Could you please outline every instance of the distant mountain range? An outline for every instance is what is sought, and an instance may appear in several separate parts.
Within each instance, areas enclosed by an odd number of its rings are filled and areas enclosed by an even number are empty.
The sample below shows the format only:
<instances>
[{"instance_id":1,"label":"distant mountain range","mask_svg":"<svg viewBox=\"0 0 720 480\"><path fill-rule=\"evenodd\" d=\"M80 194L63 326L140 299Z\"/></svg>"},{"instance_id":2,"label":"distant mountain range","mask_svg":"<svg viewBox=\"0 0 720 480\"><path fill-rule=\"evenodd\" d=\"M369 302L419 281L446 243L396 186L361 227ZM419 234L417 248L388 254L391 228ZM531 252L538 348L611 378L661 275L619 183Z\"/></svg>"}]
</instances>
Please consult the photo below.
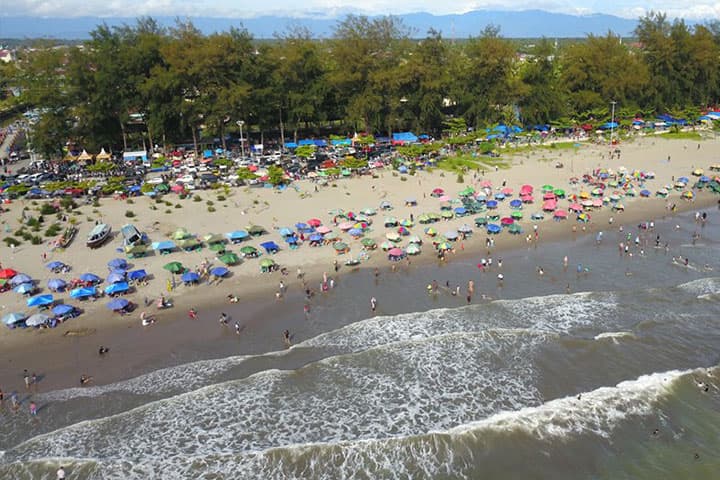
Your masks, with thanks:
<instances>
[{"instance_id":1,"label":"distant mountain range","mask_svg":"<svg viewBox=\"0 0 720 480\"><path fill-rule=\"evenodd\" d=\"M463 14L438 16L427 13L417 13L398 15L414 32L413 37L422 38L430 28L441 31L445 38L465 38L478 35L488 24L499 26L502 36L512 38L535 38L545 36L551 38L583 37L589 34L603 35L610 31L623 36L631 35L637 24L637 20L603 14L581 15L570 15L539 10L503 11L479 10ZM0 16L0 38L52 38L73 40L89 38L88 33L103 22L111 26L136 23L134 18L101 18L97 17L53 18ZM296 25L307 27L317 38L330 37L339 18L298 18L278 16L262 16L248 19L228 18L198 17L190 19L204 33L227 31L230 27L243 25L257 38L272 38L274 33L286 31L288 27ZM174 17L154 17L162 26L172 26L175 22Z\"/></svg>"}]
</instances>

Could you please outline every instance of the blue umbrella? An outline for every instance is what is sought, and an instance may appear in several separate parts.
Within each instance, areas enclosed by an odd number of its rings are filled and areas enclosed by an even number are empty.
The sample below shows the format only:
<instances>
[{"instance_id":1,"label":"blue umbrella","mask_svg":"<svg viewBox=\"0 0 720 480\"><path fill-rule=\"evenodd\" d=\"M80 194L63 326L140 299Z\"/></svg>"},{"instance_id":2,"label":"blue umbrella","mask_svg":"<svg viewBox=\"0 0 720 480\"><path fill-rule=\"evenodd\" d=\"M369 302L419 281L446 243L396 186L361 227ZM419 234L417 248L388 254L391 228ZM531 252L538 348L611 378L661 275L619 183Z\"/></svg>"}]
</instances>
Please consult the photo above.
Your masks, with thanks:
<instances>
[{"instance_id":1,"label":"blue umbrella","mask_svg":"<svg viewBox=\"0 0 720 480\"><path fill-rule=\"evenodd\" d=\"M19 285L14 288L14 291L21 294L26 294L31 292L35 290L35 286L31 283L24 283Z\"/></svg>"},{"instance_id":2,"label":"blue umbrella","mask_svg":"<svg viewBox=\"0 0 720 480\"><path fill-rule=\"evenodd\" d=\"M27 315L20 313L9 313L2 317L2 322L6 325L11 325L19 322L25 319Z\"/></svg>"},{"instance_id":3,"label":"blue umbrella","mask_svg":"<svg viewBox=\"0 0 720 480\"><path fill-rule=\"evenodd\" d=\"M59 304L61 305L57 305L52 308L52 313L55 315L65 315L74 311L75 307L65 304Z\"/></svg>"},{"instance_id":4,"label":"blue umbrella","mask_svg":"<svg viewBox=\"0 0 720 480\"><path fill-rule=\"evenodd\" d=\"M502 229L501 226L500 226L496 224L488 224L486 228L487 228L487 232L491 234L495 234L499 233Z\"/></svg>"},{"instance_id":5,"label":"blue umbrella","mask_svg":"<svg viewBox=\"0 0 720 480\"><path fill-rule=\"evenodd\" d=\"M216 267L211 270L211 274L217 277L222 277L228 274L229 272L228 268L222 267Z\"/></svg>"},{"instance_id":6,"label":"blue umbrella","mask_svg":"<svg viewBox=\"0 0 720 480\"><path fill-rule=\"evenodd\" d=\"M133 280L141 280L147 277L147 273L143 269L139 269L139 270L130 271L128 274L128 279Z\"/></svg>"},{"instance_id":7,"label":"blue umbrella","mask_svg":"<svg viewBox=\"0 0 720 480\"><path fill-rule=\"evenodd\" d=\"M199 281L200 277L196 272L188 271L183 274L181 278L183 282L195 282Z\"/></svg>"},{"instance_id":8,"label":"blue umbrella","mask_svg":"<svg viewBox=\"0 0 720 480\"><path fill-rule=\"evenodd\" d=\"M129 290L129 284L126 282L115 283L109 285L104 289L105 293L111 295L113 294L125 292Z\"/></svg>"},{"instance_id":9,"label":"blue umbrella","mask_svg":"<svg viewBox=\"0 0 720 480\"><path fill-rule=\"evenodd\" d=\"M66 287L66 283L64 280L55 278L57 279L52 279L48 281L48 287L53 290L61 290L65 288Z\"/></svg>"},{"instance_id":10,"label":"blue umbrella","mask_svg":"<svg viewBox=\"0 0 720 480\"><path fill-rule=\"evenodd\" d=\"M137 185L133 185L128 188L128 191L134 193L141 191L141 187Z\"/></svg>"},{"instance_id":11,"label":"blue umbrella","mask_svg":"<svg viewBox=\"0 0 720 480\"><path fill-rule=\"evenodd\" d=\"M358 236L362 235L363 231L361 229L357 228L353 228L349 230L348 229L348 234L352 236Z\"/></svg>"},{"instance_id":12,"label":"blue umbrella","mask_svg":"<svg viewBox=\"0 0 720 480\"><path fill-rule=\"evenodd\" d=\"M40 313L38 313L33 315L26 320L26 325L34 327L40 326L46 323L50 320L50 316Z\"/></svg>"},{"instance_id":13,"label":"blue umbrella","mask_svg":"<svg viewBox=\"0 0 720 480\"><path fill-rule=\"evenodd\" d=\"M127 266L127 261L124 259L118 258L116 258L108 262L108 266L111 268L116 269L125 269Z\"/></svg>"},{"instance_id":14,"label":"blue umbrella","mask_svg":"<svg viewBox=\"0 0 720 480\"><path fill-rule=\"evenodd\" d=\"M522 207L522 201L519 199L515 199L510 202L510 206L514 208Z\"/></svg>"},{"instance_id":15,"label":"blue umbrella","mask_svg":"<svg viewBox=\"0 0 720 480\"><path fill-rule=\"evenodd\" d=\"M114 311L120 310L126 308L129 304L130 302L126 299L122 298L118 298L111 301L107 304L107 308Z\"/></svg>"},{"instance_id":16,"label":"blue umbrella","mask_svg":"<svg viewBox=\"0 0 720 480\"><path fill-rule=\"evenodd\" d=\"M640 191L640 195L643 197L649 197L651 194L652 193L648 190L645 189Z\"/></svg>"},{"instance_id":17,"label":"blue umbrella","mask_svg":"<svg viewBox=\"0 0 720 480\"><path fill-rule=\"evenodd\" d=\"M58 261L54 261L47 264L46 267L51 270L55 270L64 268L66 265L62 262Z\"/></svg>"},{"instance_id":18,"label":"blue umbrella","mask_svg":"<svg viewBox=\"0 0 720 480\"><path fill-rule=\"evenodd\" d=\"M495 200L490 200L488 201L487 201L486 205L488 209L492 209L497 208L498 204L499 203Z\"/></svg>"},{"instance_id":19,"label":"blue umbrella","mask_svg":"<svg viewBox=\"0 0 720 480\"><path fill-rule=\"evenodd\" d=\"M240 240L248 237L249 236L248 232L247 232L243 230L238 230L226 234L226 237L230 239L231 240Z\"/></svg>"},{"instance_id":20,"label":"blue umbrella","mask_svg":"<svg viewBox=\"0 0 720 480\"><path fill-rule=\"evenodd\" d=\"M170 241L163 241L159 242L156 242L152 244L152 248L156 250L172 250L176 248L176 246L174 242Z\"/></svg>"},{"instance_id":21,"label":"blue umbrella","mask_svg":"<svg viewBox=\"0 0 720 480\"><path fill-rule=\"evenodd\" d=\"M279 246L274 242L273 241L270 241L262 243L259 245L269 253L276 252L279 250Z\"/></svg>"},{"instance_id":22,"label":"blue umbrella","mask_svg":"<svg viewBox=\"0 0 720 480\"><path fill-rule=\"evenodd\" d=\"M294 232L290 229L286 227L284 227L279 229L279 234L283 237L285 237L293 235Z\"/></svg>"},{"instance_id":23,"label":"blue umbrella","mask_svg":"<svg viewBox=\"0 0 720 480\"><path fill-rule=\"evenodd\" d=\"M43 306L48 305L53 303L54 299L52 295L45 294L47 295L39 295L32 297L27 300L27 306L31 307L34 306Z\"/></svg>"},{"instance_id":24,"label":"blue umbrella","mask_svg":"<svg viewBox=\"0 0 720 480\"><path fill-rule=\"evenodd\" d=\"M83 298L96 295L96 287L83 287L74 289L70 293L70 298Z\"/></svg>"},{"instance_id":25,"label":"blue umbrella","mask_svg":"<svg viewBox=\"0 0 720 480\"><path fill-rule=\"evenodd\" d=\"M495 199L498 200L503 200L505 199L505 195L502 193L496 193L494 196Z\"/></svg>"},{"instance_id":26,"label":"blue umbrella","mask_svg":"<svg viewBox=\"0 0 720 480\"><path fill-rule=\"evenodd\" d=\"M106 280L108 283L112 284L125 281L125 275L117 272L113 272L108 276Z\"/></svg>"},{"instance_id":27,"label":"blue umbrella","mask_svg":"<svg viewBox=\"0 0 720 480\"><path fill-rule=\"evenodd\" d=\"M32 283L32 278L27 275L21 273L16 275L10 280L10 284L14 286L19 285L25 283Z\"/></svg>"},{"instance_id":28,"label":"blue umbrella","mask_svg":"<svg viewBox=\"0 0 720 480\"><path fill-rule=\"evenodd\" d=\"M101 281L101 278L94 274L90 273L87 273L80 275L79 279L85 282L91 282L95 283Z\"/></svg>"},{"instance_id":29,"label":"blue umbrella","mask_svg":"<svg viewBox=\"0 0 720 480\"><path fill-rule=\"evenodd\" d=\"M319 242L323 240L323 236L319 234L312 234L311 236L310 234L309 241L312 242Z\"/></svg>"},{"instance_id":30,"label":"blue umbrella","mask_svg":"<svg viewBox=\"0 0 720 480\"><path fill-rule=\"evenodd\" d=\"M304 230L310 228L306 223L305 223L299 222L301 223L296 223L295 227L299 230Z\"/></svg>"},{"instance_id":31,"label":"blue umbrella","mask_svg":"<svg viewBox=\"0 0 720 480\"><path fill-rule=\"evenodd\" d=\"M283 237L288 244L292 245L296 245L298 240L296 236L293 235L289 236Z\"/></svg>"},{"instance_id":32,"label":"blue umbrella","mask_svg":"<svg viewBox=\"0 0 720 480\"><path fill-rule=\"evenodd\" d=\"M710 177L703 175L704 176L700 176L699 181L704 183L709 182L711 181Z\"/></svg>"},{"instance_id":33,"label":"blue umbrella","mask_svg":"<svg viewBox=\"0 0 720 480\"><path fill-rule=\"evenodd\" d=\"M677 178L677 182L688 183L689 183L689 178L684 176Z\"/></svg>"},{"instance_id":34,"label":"blue umbrella","mask_svg":"<svg viewBox=\"0 0 720 480\"><path fill-rule=\"evenodd\" d=\"M454 209L455 213L458 214L463 215L467 213L467 210L463 207L458 207Z\"/></svg>"}]
</instances>

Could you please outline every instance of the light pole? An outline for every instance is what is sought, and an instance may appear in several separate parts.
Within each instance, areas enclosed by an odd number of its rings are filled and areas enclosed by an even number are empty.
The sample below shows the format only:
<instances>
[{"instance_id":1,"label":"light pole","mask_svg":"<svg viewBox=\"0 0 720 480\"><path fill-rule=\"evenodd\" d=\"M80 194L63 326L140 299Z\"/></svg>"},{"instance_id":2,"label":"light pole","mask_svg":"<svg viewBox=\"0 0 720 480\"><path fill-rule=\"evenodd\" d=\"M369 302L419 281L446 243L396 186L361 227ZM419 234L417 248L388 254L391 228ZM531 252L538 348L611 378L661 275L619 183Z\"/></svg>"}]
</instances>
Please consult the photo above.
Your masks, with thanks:
<instances>
[{"instance_id":1,"label":"light pole","mask_svg":"<svg viewBox=\"0 0 720 480\"><path fill-rule=\"evenodd\" d=\"M239 126L240 130L240 132L241 154L243 159L245 158L244 144L243 131L243 126L245 122L243 120L239 120L235 123Z\"/></svg>"},{"instance_id":2,"label":"light pole","mask_svg":"<svg viewBox=\"0 0 720 480\"><path fill-rule=\"evenodd\" d=\"M611 145L613 145L614 125L615 122L614 117L616 101L611 101L612 108L611 119L611 136L610 141L611 139Z\"/></svg>"}]
</instances>

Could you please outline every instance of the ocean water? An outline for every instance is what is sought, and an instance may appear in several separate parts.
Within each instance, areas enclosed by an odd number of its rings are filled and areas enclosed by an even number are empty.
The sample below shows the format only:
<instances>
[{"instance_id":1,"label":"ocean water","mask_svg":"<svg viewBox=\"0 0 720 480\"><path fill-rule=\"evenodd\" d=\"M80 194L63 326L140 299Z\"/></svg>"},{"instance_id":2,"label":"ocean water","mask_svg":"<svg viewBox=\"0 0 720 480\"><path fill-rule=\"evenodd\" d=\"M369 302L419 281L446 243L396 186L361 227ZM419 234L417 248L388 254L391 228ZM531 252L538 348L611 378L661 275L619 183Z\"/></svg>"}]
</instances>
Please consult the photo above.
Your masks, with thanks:
<instances>
[{"instance_id":1,"label":"ocean water","mask_svg":"<svg viewBox=\"0 0 720 480\"><path fill-rule=\"evenodd\" d=\"M717 478L720 467L720 286L720 249L709 226L703 244L675 247L693 252L692 269L676 264L665 254L653 251L654 259L632 263L632 276L625 275L627 259L618 259L614 245L596 249L592 242L572 246L573 252L595 260L591 279L582 279L583 292L562 294L565 279L558 279L554 294L517 278L517 298L492 290L494 300L468 305L457 303L426 308L427 297L406 304L401 283L395 294L404 311L351 322L337 322L336 328L317 332L287 350L254 355L232 356L182 364L109 385L37 394L41 420L38 424L24 414L2 416L0 443L0 479L53 479L58 465L64 465L72 479L258 479L514 479L600 479ZM506 261L531 271L539 254L530 250ZM568 251L563 245L544 250L544 257ZM328 306L325 315L341 314ZM489 280L480 285L490 293Z\"/></svg>"}]
</instances>

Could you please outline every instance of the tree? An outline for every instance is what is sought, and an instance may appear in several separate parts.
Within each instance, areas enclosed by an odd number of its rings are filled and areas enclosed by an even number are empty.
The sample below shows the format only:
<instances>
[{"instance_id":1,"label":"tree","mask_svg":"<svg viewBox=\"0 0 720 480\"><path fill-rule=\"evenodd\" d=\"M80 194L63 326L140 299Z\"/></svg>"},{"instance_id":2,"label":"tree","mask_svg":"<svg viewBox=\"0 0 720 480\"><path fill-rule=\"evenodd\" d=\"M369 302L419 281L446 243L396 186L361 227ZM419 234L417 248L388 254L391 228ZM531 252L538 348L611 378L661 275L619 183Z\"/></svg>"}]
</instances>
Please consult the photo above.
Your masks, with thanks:
<instances>
[{"instance_id":1,"label":"tree","mask_svg":"<svg viewBox=\"0 0 720 480\"><path fill-rule=\"evenodd\" d=\"M268 182L274 186L281 185L287 183L287 179L284 171L280 166L273 165L268 168Z\"/></svg>"},{"instance_id":2,"label":"tree","mask_svg":"<svg viewBox=\"0 0 720 480\"><path fill-rule=\"evenodd\" d=\"M561 81L555 47L547 39L542 38L532 50L532 54L521 67L520 76L522 83L522 92L519 104L523 121L527 124L545 124L565 114L565 84Z\"/></svg>"},{"instance_id":3,"label":"tree","mask_svg":"<svg viewBox=\"0 0 720 480\"><path fill-rule=\"evenodd\" d=\"M306 159L310 157L315 153L316 147L313 145L301 145L296 148L295 153L297 157L301 158Z\"/></svg>"}]
</instances>

